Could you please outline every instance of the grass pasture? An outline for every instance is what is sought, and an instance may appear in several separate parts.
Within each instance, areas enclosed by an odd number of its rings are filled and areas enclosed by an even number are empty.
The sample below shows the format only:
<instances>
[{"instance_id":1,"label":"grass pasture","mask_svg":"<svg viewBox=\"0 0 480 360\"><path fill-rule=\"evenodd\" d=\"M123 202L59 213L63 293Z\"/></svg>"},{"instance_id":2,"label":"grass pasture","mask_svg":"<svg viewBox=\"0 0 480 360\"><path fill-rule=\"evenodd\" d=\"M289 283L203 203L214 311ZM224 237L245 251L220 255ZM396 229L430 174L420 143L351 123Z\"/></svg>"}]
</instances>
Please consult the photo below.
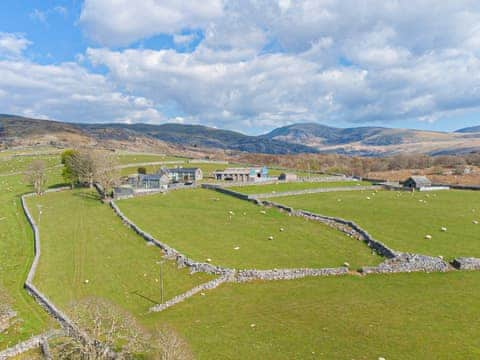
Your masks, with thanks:
<instances>
[{"instance_id":1,"label":"grass pasture","mask_svg":"<svg viewBox=\"0 0 480 360\"><path fill-rule=\"evenodd\" d=\"M355 221L369 232L376 238L396 250L407 252L412 252L436 256L441 255L449 260L455 257L480 257L480 225L475 225L473 221L480 221L480 191L462 191L450 190L434 192L418 192L414 193L390 191L380 191L375 194L367 191L351 192L322 193L278 198L273 200L297 209L304 209L326 215L334 216ZM432 240L426 240L425 235L432 235ZM447 232L441 231L441 227L447 227Z\"/></svg>"},{"instance_id":2,"label":"grass pasture","mask_svg":"<svg viewBox=\"0 0 480 360\"><path fill-rule=\"evenodd\" d=\"M317 268L341 266L346 261L353 267L381 262L381 258L375 255L362 243L352 239L319 223L295 217L291 217L274 209L267 210L262 214L263 209L251 203L209 190L197 189L170 192L165 195L153 195L117 201L118 205L127 216L143 229L157 238L197 261L211 259L213 264L240 269L249 268L267 269L278 268L312 267ZM275 240L268 240L271 235Z\"/></svg>"},{"instance_id":3,"label":"grass pasture","mask_svg":"<svg viewBox=\"0 0 480 360\"><path fill-rule=\"evenodd\" d=\"M261 194L278 193L283 192L305 190L321 188L330 188L360 186L370 186L372 183L361 181L337 181L333 182L281 182L272 184L256 185L250 185L229 187L229 189L245 194L251 195L252 194Z\"/></svg>"},{"instance_id":4,"label":"grass pasture","mask_svg":"<svg viewBox=\"0 0 480 360\"><path fill-rule=\"evenodd\" d=\"M165 294L164 300L171 298L203 282L213 279L211 275L201 274L190 275L187 269L178 270L173 261L164 261L162 253L157 247L148 246L146 242L124 225L108 206L100 202L96 193L91 190L76 190L49 194L39 197L29 198L28 205L39 226L42 242L42 254L34 283L59 307L65 309L74 301L79 301L87 297L94 296L104 298L120 306L140 318L146 314L151 306L160 302L160 268L159 261L163 261L163 274Z\"/></svg>"},{"instance_id":5,"label":"grass pasture","mask_svg":"<svg viewBox=\"0 0 480 360\"><path fill-rule=\"evenodd\" d=\"M23 174L0 176L0 287L6 291L13 310L17 312L16 323L0 336L0 350L25 340L33 335L37 335L46 330L55 324L48 315L33 299L24 289L23 285L33 259L33 235L30 227L24 215L20 202L20 195L33 190L24 182ZM60 159L53 159L49 156L40 156L36 157L15 157L11 159L19 163L13 162L10 171L16 172L26 167L28 163L36 159L40 159L55 163ZM52 169L47 172L48 185L52 186L61 182L60 169Z\"/></svg>"},{"instance_id":6,"label":"grass pasture","mask_svg":"<svg viewBox=\"0 0 480 360\"><path fill-rule=\"evenodd\" d=\"M173 161L184 162L185 158L176 157L157 154L133 154L126 153L122 154L119 154L117 157L120 165L123 165L139 163L155 162L166 161Z\"/></svg>"},{"instance_id":7,"label":"grass pasture","mask_svg":"<svg viewBox=\"0 0 480 360\"><path fill-rule=\"evenodd\" d=\"M167 323L179 331L188 341L198 359L345 359L366 360L384 358L389 360L444 359L478 359L480 355L480 318L478 311L480 300L480 273L476 272L452 273L379 275L364 277L308 278L292 281L257 282L244 284L226 284L203 297L198 296L156 315L151 321Z\"/></svg>"}]
</instances>

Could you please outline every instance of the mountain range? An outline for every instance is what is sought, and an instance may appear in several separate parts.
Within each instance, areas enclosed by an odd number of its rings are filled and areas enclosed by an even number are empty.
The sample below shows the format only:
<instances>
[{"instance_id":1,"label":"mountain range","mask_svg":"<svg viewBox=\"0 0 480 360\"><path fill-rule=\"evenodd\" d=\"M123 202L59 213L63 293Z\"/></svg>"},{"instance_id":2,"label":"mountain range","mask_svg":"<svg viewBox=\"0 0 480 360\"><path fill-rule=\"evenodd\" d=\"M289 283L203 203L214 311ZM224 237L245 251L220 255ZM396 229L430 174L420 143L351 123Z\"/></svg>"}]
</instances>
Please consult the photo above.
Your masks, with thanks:
<instances>
[{"instance_id":1,"label":"mountain range","mask_svg":"<svg viewBox=\"0 0 480 360\"><path fill-rule=\"evenodd\" d=\"M462 129L455 132L439 132L379 127L336 128L313 123L301 123L278 128L266 134L258 136L250 136L238 132L213 128L199 125L167 124L156 125L139 123L135 124L112 123L108 124L71 123L34 119L10 115L0 115L0 143L3 147L42 144L69 146L73 144L97 145L112 148L173 152L182 149L203 149L273 154L322 153L333 153L350 155L383 156L401 153L418 153L435 155L442 154L454 154L480 151L480 126Z\"/></svg>"}]
</instances>

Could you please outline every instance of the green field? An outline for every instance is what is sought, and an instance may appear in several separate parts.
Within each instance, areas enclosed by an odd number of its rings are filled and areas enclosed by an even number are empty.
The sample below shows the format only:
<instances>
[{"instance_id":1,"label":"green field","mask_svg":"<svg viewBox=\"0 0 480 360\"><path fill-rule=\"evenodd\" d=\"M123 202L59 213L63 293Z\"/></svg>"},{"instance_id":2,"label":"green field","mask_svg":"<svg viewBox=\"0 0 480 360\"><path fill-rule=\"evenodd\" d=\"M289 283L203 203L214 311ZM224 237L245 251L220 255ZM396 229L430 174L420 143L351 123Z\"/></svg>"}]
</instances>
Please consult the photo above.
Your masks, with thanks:
<instances>
[{"instance_id":1,"label":"green field","mask_svg":"<svg viewBox=\"0 0 480 360\"><path fill-rule=\"evenodd\" d=\"M185 158L176 157L157 154L121 154L117 156L120 164L123 165L138 163L156 162L163 161L177 161L181 162L185 161Z\"/></svg>"},{"instance_id":2,"label":"green field","mask_svg":"<svg viewBox=\"0 0 480 360\"><path fill-rule=\"evenodd\" d=\"M355 221L377 239L398 251L412 252L436 256L441 255L449 259L462 256L480 257L480 225L475 225L472 221L480 221L480 192L470 191L457 191L452 190L429 193L414 193L390 191L380 191L376 194L371 192L346 192L314 194L277 198L273 200L297 209L304 209L326 215L335 216ZM432 235L432 240L426 240L425 235ZM447 227L447 232L441 231L441 227Z\"/></svg>"},{"instance_id":3,"label":"green field","mask_svg":"<svg viewBox=\"0 0 480 360\"><path fill-rule=\"evenodd\" d=\"M148 246L146 242L123 224L108 206L100 202L96 193L90 190L77 190L49 194L39 197L29 198L28 205L39 226L42 242L42 254L34 283L58 306L64 309L68 307L72 301L78 301L90 296L98 296L119 305L138 317L145 316L149 308L160 301L160 284L159 280L160 266L157 262L162 261L162 251L154 246ZM204 274L190 275L187 269L178 270L174 261L166 261L163 266L164 300L168 299L214 277Z\"/></svg>"},{"instance_id":4,"label":"green field","mask_svg":"<svg viewBox=\"0 0 480 360\"><path fill-rule=\"evenodd\" d=\"M239 186L229 187L229 189L235 191L246 194L264 194L303 190L322 188L350 187L355 186L369 186L372 184L368 182L354 181L337 181L335 182L291 182L270 184L260 185L255 185Z\"/></svg>"},{"instance_id":5,"label":"green field","mask_svg":"<svg viewBox=\"0 0 480 360\"><path fill-rule=\"evenodd\" d=\"M28 165L35 159L40 159L45 162L46 166L50 168L60 164L60 156L6 156L4 157L0 157L0 175L4 176L9 175L17 174L27 169Z\"/></svg>"},{"instance_id":6,"label":"green field","mask_svg":"<svg viewBox=\"0 0 480 360\"><path fill-rule=\"evenodd\" d=\"M257 268L261 269L280 268L309 267L321 268L341 266L345 262L349 262L352 267L378 263L382 259L373 255L366 245L350 238L322 224L295 217L291 217L274 209L267 210L266 214L261 214L262 208L251 203L212 191L199 189L169 192L165 195L154 195L119 201L116 203L128 217L143 229L157 238L197 261L203 261L210 258L214 264L234 268ZM268 240L271 235L275 240Z\"/></svg>"},{"instance_id":7,"label":"green field","mask_svg":"<svg viewBox=\"0 0 480 360\"><path fill-rule=\"evenodd\" d=\"M376 360L382 357L389 360L430 359L480 359L480 317L478 313L480 302L480 272L453 273L380 275L364 277L307 278L293 281L260 282L243 284L226 284L202 297L198 296L156 315L152 321L167 322L186 337L198 359L337 359Z\"/></svg>"},{"instance_id":8,"label":"green field","mask_svg":"<svg viewBox=\"0 0 480 360\"><path fill-rule=\"evenodd\" d=\"M22 288L33 258L33 237L31 229L25 218L20 202L20 195L33 190L24 183L23 175L0 176L0 288L5 289L13 310L17 312L17 323L0 336L0 349L13 345L28 338L33 335L39 334L55 324L41 307L37 305L31 296ZM18 160L18 167L12 167L12 172L27 167L29 162L35 159L42 159L56 163L49 157L23 157L14 159ZM48 184L53 185L61 182L60 169L53 169L48 172Z\"/></svg>"}]
</instances>

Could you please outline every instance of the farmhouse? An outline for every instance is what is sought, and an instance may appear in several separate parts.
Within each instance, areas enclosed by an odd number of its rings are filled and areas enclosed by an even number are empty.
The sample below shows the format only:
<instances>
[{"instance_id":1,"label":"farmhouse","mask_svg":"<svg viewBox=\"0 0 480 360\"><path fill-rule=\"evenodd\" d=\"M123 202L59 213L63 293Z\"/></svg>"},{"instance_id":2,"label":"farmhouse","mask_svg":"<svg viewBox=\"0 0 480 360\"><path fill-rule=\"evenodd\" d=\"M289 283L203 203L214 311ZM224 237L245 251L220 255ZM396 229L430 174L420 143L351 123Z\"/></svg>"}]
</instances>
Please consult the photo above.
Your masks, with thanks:
<instances>
[{"instance_id":1,"label":"farmhouse","mask_svg":"<svg viewBox=\"0 0 480 360\"><path fill-rule=\"evenodd\" d=\"M129 177L128 182L133 188L142 189L166 189L170 183L170 179L166 174L162 174L156 173L158 174L139 174L135 176Z\"/></svg>"},{"instance_id":2,"label":"farmhouse","mask_svg":"<svg viewBox=\"0 0 480 360\"><path fill-rule=\"evenodd\" d=\"M427 188L432 186L432 183L427 177L423 176L413 176L409 178L403 183L403 184L405 188L420 190L423 188Z\"/></svg>"},{"instance_id":3,"label":"farmhouse","mask_svg":"<svg viewBox=\"0 0 480 360\"><path fill-rule=\"evenodd\" d=\"M191 168L175 167L177 168L160 169L158 173L161 174L167 175L171 182L193 182L198 181L203 179L203 171L199 168Z\"/></svg>"},{"instance_id":4,"label":"farmhouse","mask_svg":"<svg viewBox=\"0 0 480 360\"><path fill-rule=\"evenodd\" d=\"M268 171L267 167L254 167L252 168L228 168L222 171L215 171L214 176L216 180L226 181L243 182L257 182L264 181L268 180Z\"/></svg>"}]
</instances>

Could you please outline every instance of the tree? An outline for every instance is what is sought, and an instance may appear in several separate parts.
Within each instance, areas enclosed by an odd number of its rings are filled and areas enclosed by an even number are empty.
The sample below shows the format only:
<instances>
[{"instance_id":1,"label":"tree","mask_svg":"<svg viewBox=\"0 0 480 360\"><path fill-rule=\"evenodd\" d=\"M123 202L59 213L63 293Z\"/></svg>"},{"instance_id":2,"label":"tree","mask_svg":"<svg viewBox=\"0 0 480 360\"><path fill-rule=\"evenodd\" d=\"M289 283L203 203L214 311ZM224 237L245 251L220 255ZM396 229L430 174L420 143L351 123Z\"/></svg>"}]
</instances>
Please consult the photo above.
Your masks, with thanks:
<instances>
[{"instance_id":1,"label":"tree","mask_svg":"<svg viewBox=\"0 0 480 360\"><path fill-rule=\"evenodd\" d=\"M46 166L44 160L35 160L30 163L25 173L26 179L28 182L34 189L37 195L40 195L43 191L47 180L46 173Z\"/></svg>"},{"instance_id":2,"label":"tree","mask_svg":"<svg viewBox=\"0 0 480 360\"><path fill-rule=\"evenodd\" d=\"M64 166L62 170L62 176L65 182L69 184L73 188L75 184L79 182L77 170L73 168L73 163L72 159L74 156L78 156L78 152L75 150L65 150L61 155L61 162Z\"/></svg>"},{"instance_id":3,"label":"tree","mask_svg":"<svg viewBox=\"0 0 480 360\"><path fill-rule=\"evenodd\" d=\"M144 167L138 167L137 169L137 173L140 174L146 174L147 172L146 168Z\"/></svg>"},{"instance_id":4,"label":"tree","mask_svg":"<svg viewBox=\"0 0 480 360\"><path fill-rule=\"evenodd\" d=\"M133 317L107 301L96 298L89 298L73 305L71 312L71 318L77 327L87 335L88 340L77 339L73 337L67 338L63 338L52 347L52 353L56 359L83 359L87 360L108 359L133 359L135 355L148 352L148 338L143 330L137 324Z\"/></svg>"},{"instance_id":5,"label":"tree","mask_svg":"<svg viewBox=\"0 0 480 360\"><path fill-rule=\"evenodd\" d=\"M118 162L116 156L109 152L103 151L97 151L93 153L94 165L94 173L93 177L95 182L102 188L103 193L103 197L106 198L111 191L114 185L117 185L120 175L118 168Z\"/></svg>"}]
</instances>

